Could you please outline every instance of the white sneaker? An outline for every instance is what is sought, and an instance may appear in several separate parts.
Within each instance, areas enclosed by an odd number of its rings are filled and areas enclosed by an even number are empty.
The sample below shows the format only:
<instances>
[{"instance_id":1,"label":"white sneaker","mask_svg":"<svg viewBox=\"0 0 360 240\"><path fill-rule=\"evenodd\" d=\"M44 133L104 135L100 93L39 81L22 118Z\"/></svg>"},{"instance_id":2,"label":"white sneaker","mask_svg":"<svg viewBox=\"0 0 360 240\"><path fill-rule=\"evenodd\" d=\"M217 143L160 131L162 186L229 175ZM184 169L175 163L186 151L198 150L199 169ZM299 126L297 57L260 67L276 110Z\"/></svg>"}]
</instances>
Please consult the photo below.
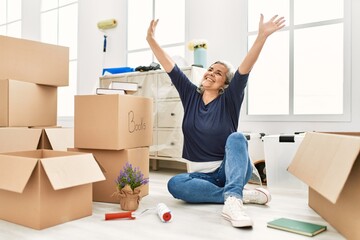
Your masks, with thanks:
<instances>
[{"instance_id":1,"label":"white sneaker","mask_svg":"<svg viewBox=\"0 0 360 240\"><path fill-rule=\"evenodd\" d=\"M250 227L254 224L253 223L249 216L245 213L245 208L244 208L242 200L236 198L232 196L231 196L226 199L224 206L222 210L222 215L226 220L230 221L233 227Z\"/></svg>"},{"instance_id":2,"label":"white sneaker","mask_svg":"<svg viewBox=\"0 0 360 240\"><path fill-rule=\"evenodd\" d=\"M257 188L253 189L244 189L243 192L243 201L246 205L248 203L261 204L263 205L271 201L271 196L268 190L264 188Z\"/></svg>"}]
</instances>

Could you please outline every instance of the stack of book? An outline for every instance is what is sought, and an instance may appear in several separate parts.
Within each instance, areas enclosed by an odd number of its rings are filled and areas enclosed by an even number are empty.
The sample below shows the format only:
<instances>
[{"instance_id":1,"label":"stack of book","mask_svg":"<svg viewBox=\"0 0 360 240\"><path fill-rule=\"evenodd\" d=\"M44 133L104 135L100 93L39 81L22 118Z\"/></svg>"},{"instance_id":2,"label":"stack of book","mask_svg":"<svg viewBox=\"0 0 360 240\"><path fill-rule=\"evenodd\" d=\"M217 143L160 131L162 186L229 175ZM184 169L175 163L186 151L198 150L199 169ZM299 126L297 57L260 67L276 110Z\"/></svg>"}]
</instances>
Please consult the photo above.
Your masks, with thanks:
<instances>
[{"instance_id":1,"label":"stack of book","mask_svg":"<svg viewBox=\"0 0 360 240\"><path fill-rule=\"evenodd\" d=\"M110 88L97 88L96 90L96 94L100 95L107 94L119 94L123 95L126 94L130 94L137 91L138 89L138 85L137 83L127 82L117 82L113 81L109 87Z\"/></svg>"}]
</instances>

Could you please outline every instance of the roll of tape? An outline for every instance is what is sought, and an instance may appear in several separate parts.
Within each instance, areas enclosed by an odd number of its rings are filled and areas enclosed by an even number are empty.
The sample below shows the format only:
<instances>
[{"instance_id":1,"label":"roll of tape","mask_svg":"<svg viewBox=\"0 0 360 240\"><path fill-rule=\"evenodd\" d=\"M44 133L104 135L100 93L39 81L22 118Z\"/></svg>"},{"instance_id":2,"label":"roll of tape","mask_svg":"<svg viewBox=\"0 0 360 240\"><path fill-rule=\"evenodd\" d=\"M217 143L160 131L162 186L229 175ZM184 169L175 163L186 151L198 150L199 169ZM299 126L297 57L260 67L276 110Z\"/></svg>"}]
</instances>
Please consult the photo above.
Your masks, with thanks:
<instances>
[{"instance_id":1,"label":"roll of tape","mask_svg":"<svg viewBox=\"0 0 360 240\"><path fill-rule=\"evenodd\" d=\"M110 19L102 21L101 21L97 23L97 27L100 29L105 30L105 29L109 29L113 28L117 26L117 20L115 19Z\"/></svg>"}]
</instances>

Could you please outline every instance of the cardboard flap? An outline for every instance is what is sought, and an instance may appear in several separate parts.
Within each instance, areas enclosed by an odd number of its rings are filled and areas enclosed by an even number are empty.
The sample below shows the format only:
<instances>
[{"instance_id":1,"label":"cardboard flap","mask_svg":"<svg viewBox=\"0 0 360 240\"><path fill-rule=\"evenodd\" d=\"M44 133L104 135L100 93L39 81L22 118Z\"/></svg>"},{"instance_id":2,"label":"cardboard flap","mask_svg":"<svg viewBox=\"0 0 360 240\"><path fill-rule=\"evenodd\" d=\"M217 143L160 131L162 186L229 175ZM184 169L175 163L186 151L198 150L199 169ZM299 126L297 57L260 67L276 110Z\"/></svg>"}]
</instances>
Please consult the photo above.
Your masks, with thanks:
<instances>
[{"instance_id":1,"label":"cardboard flap","mask_svg":"<svg viewBox=\"0 0 360 240\"><path fill-rule=\"evenodd\" d=\"M4 155L0 155L0 189L20 193L22 193L32 173L35 168L37 163L37 159L31 158L26 158L14 156Z\"/></svg>"},{"instance_id":2,"label":"cardboard flap","mask_svg":"<svg viewBox=\"0 0 360 240\"><path fill-rule=\"evenodd\" d=\"M9 128L0 128L0 152L7 152L24 151L33 150L37 149L37 147L41 134L41 129L16 128L11 127Z\"/></svg>"},{"instance_id":3,"label":"cardboard flap","mask_svg":"<svg viewBox=\"0 0 360 240\"><path fill-rule=\"evenodd\" d=\"M343 135L318 133L314 133L308 132L299 147L290 166L289 166L288 171L303 181L316 191L333 203L336 203L337 199L341 192L348 178L354 163L359 155L360 147L360 137L347 136Z\"/></svg>"},{"instance_id":4,"label":"cardboard flap","mask_svg":"<svg viewBox=\"0 0 360 240\"><path fill-rule=\"evenodd\" d=\"M54 190L57 190L71 187L94 182L105 180L105 178L102 172L97 163L91 154L76 154L78 155L59 157L47 158L41 159L41 163L51 183Z\"/></svg>"},{"instance_id":5,"label":"cardboard flap","mask_svg":"<svg viewBox=\"0 0 360 240\"><path fill-rule=\"evenodd\" d=\"M68 147L73 147L74 145L74 129L72 128L46 128L44 130L46 134L51 146L53 150L66 151Z\"/></svg>"}]
</instances>

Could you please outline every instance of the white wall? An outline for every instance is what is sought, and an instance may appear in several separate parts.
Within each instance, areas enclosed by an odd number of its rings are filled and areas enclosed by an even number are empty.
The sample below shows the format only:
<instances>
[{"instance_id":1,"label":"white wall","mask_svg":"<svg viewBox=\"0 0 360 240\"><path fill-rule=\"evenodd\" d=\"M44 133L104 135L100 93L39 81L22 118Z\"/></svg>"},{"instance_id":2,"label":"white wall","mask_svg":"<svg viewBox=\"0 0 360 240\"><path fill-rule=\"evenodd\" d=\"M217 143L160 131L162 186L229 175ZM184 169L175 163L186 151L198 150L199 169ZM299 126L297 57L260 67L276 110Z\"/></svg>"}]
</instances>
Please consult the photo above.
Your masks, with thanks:
<instances>
[{"instance_id":1,"label":"white wall","mask_svg":"<svg viewBox=\"0 0 360 240\"><path fill-rule=\"evenodd\" d=\"M79 11L78 64L78 94L93 94L98 84L99 78L104 67L114 67L125 66L126 60L125 52L126 48L126 0L104 0L100 1L96 0L79 0ZM97 27L97 22L113 18L117 20L118 24L116 28L110 29L105 32L100 31ZM107 50L105 54L102 50L103 46L103 37L105 33L107 36Z\"/></svg>"},{"instance_id":2,"label":"white wall","mask_svg":"<svg viewBox=\"0 0 360 240\"><path fill-rule=\"evenodd\" d=\"M126 45L126 7L125 0L104 0L100 1L92 0L79 0L79 16L78 89L78 94L92 94L97 84L103 67L124 66L126 59L125 53ZM187 22L189 29L186 37L187 41L192 39L201 38L207 39L209 43L208 56L208 63L221 59L227 60L236 65L240 64L246 50L241 48L240 43L245 40L245 36L240 35L241 29L245 27L241 20L240 11L244 6L244 0L228 0L219 2L218 0L187 0L188 5ZM356 66L360 65L360 1L352 0L352 62L351 66L352 88L351 120L347 122L246 122L241 119L240 130L247 131L271 133L288 133L298 131L360 131L360 68ZM119 23L117 28L108 32L108 50L104 65L102 49L103 34L96 27L97 21L116 17ZM192 61L191 53L187 52L186 59L188 63Z\"/></svg>"}]
</instances>

